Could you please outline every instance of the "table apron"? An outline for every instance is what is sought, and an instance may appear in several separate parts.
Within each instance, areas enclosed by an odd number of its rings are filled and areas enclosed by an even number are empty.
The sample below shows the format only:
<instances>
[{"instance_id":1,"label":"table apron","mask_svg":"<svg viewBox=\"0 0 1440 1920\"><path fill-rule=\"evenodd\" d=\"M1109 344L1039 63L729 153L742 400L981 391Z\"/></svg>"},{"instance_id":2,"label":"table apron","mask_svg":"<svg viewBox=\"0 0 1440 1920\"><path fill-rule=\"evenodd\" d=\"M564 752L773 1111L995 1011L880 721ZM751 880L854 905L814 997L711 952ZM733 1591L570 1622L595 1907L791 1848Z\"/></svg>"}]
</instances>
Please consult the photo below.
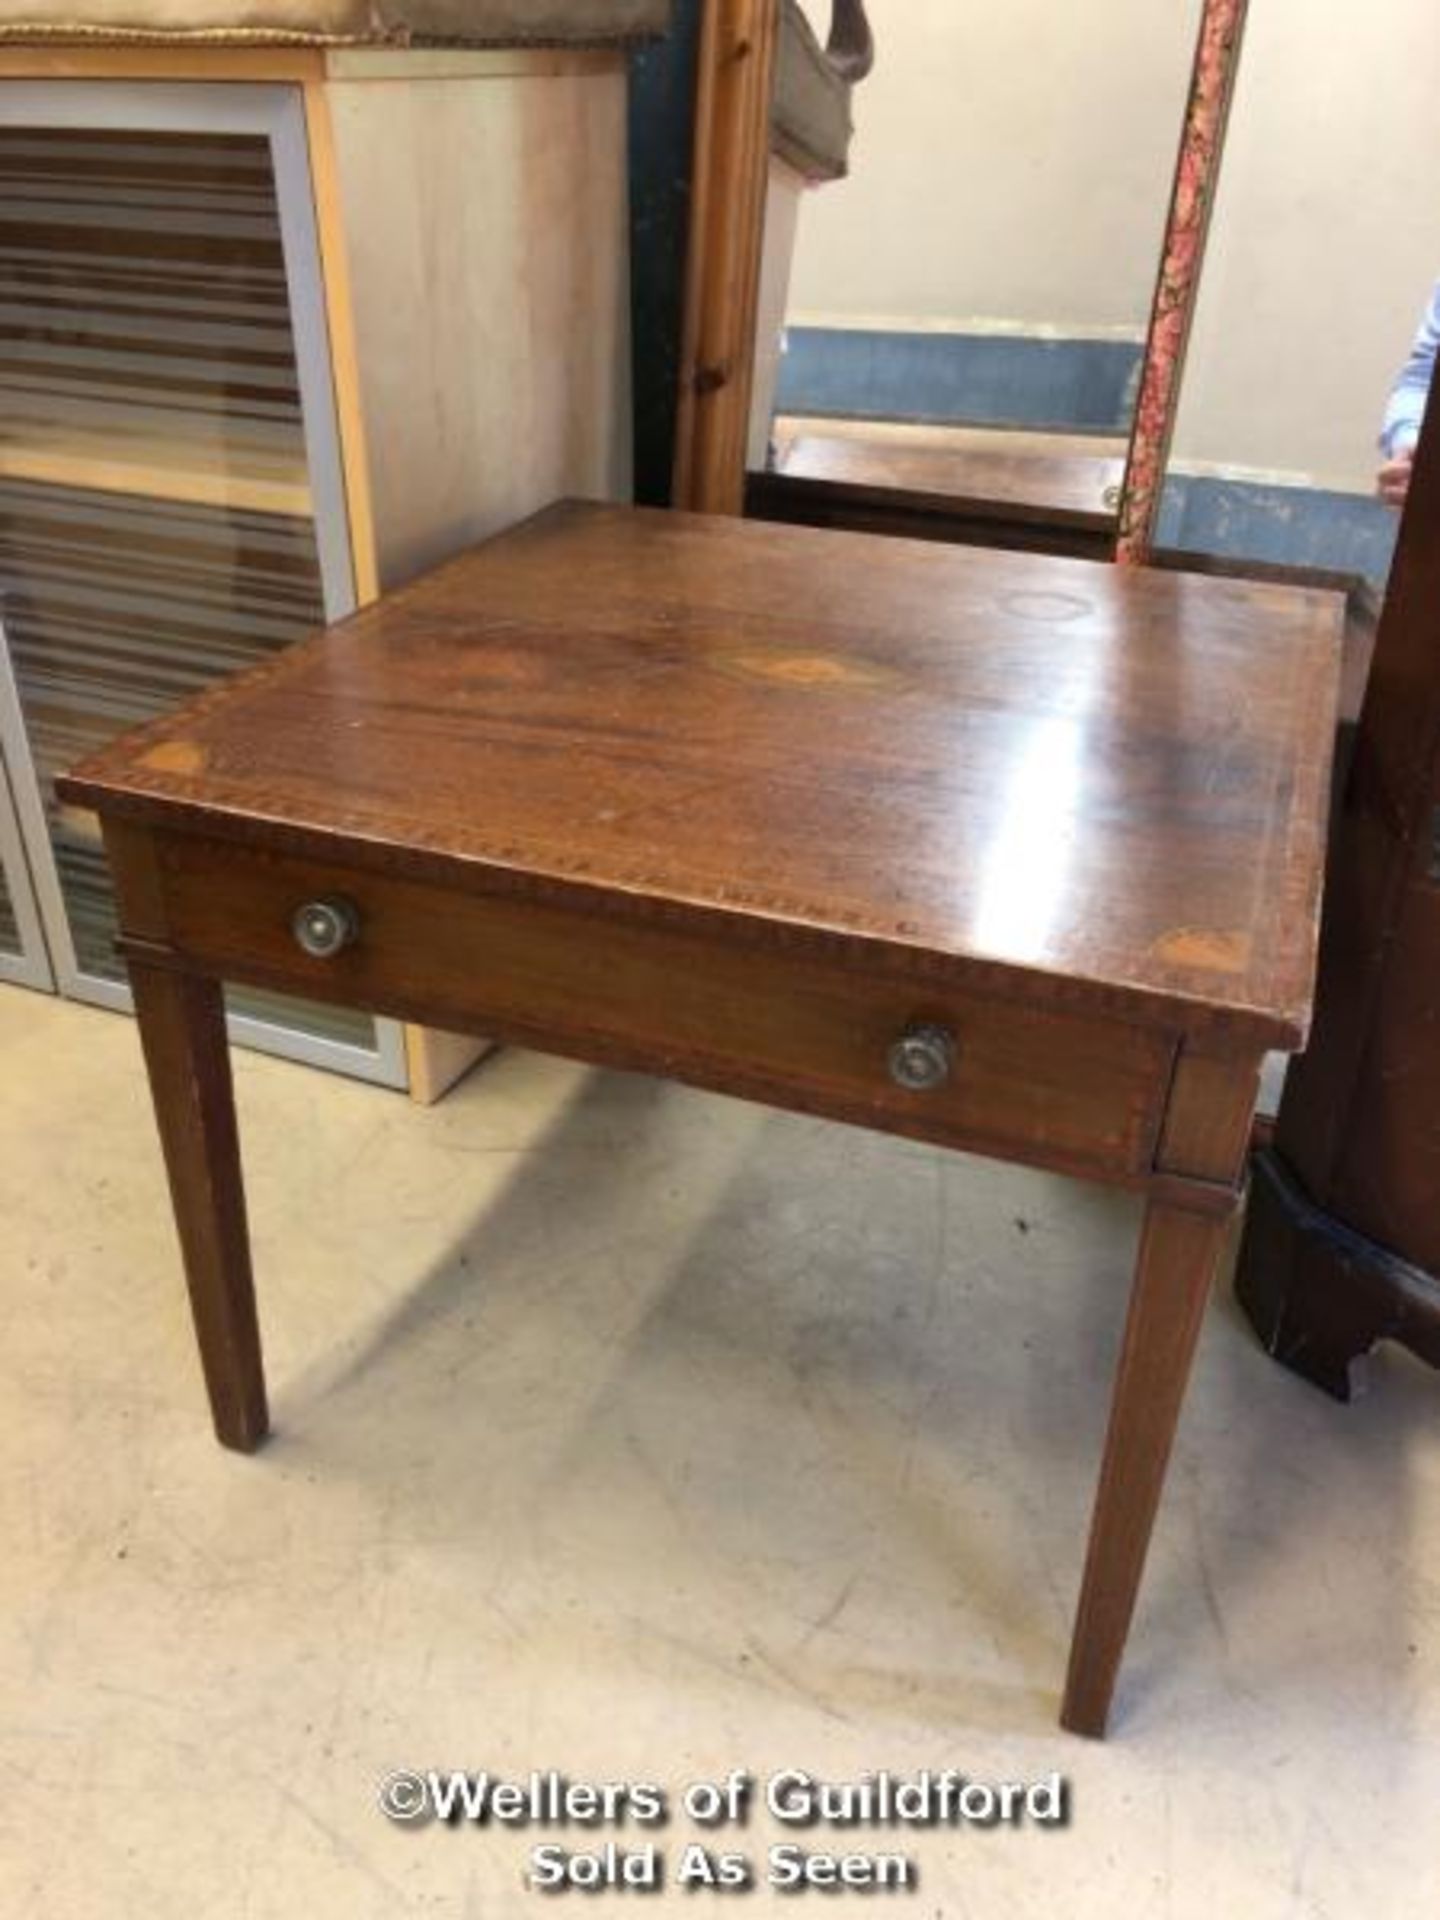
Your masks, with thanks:
<instances>
[{"instance_id":1,"label":"table apron","mask_svg":"<svg viewBox=\"0 0 1440 1920\"><path fill-rule=\"evenodd\" d=\"M1178 1036L1162 1028L1006 999L927 978L910 981L779 945L727 942L640 916L603 915L179 834L159 837L143 900L121 880L122 949L134 960L173 961L199 973L525 1044L949 1146L1134 1186L1151 1175L1175 1065ZM891 1081L886 1060L891 1044L914 1023L944 1027L954 1038L954 1068L948 1084L928 1092L911 1092ZM355 943L329 960L302 952L290 925L303 902L333 895L352 901L360 919Z\"/></svg>"}]
</instances>

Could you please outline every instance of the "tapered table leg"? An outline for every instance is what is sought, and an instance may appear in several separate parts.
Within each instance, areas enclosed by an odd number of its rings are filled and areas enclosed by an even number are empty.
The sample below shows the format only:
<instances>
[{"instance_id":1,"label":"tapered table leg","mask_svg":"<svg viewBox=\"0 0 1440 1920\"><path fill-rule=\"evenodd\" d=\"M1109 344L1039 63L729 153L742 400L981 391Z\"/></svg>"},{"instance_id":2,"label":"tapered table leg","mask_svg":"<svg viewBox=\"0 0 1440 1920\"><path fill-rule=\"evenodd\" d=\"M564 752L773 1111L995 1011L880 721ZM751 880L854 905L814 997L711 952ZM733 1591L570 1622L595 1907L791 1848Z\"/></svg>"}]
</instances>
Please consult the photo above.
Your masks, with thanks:
<instances>
[{"instance_id":1,"label":"tapered table leg","mask_svg":"<svg viewBox=\"0 0 1440 1920\"><path fill-rule=\"evenodd\" d=\"M1126 1641L1190 1367L1214 1272L1226 1239L1228 1219L1152 1201L1146 1213L1113 1399L1073 1637L1061 1721L1068 1730L1098 1738L1104 1734L1116 1677Z\"/></svg>"},{"instance_id":2,"label":"tapered table leg","mask_svg":"<svg viewBox=\"0 0 1440 1920\"><path fill-rule=\"evenodd\" d=\"M217 981L132 961L129 968L142 1042L181 1245L192 1311L216 1435L223 1445L246 1453L255 1450L269 1430L222 991Z\"/></svg>"}]
</instances>

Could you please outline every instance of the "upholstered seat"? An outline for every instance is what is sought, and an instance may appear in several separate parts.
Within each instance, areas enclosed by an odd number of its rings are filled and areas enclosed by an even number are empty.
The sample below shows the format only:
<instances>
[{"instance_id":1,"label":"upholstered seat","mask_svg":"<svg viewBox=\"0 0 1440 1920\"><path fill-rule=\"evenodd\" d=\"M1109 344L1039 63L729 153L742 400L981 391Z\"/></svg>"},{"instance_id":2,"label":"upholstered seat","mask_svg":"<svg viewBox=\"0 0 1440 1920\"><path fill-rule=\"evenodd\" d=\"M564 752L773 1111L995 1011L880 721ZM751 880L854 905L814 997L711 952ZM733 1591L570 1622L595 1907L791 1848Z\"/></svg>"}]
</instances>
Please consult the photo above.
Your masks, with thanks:
<instances>
[{"instance_id":1,"label":"upholstered seat","mask_svg":"<svg viewBox=\"0 0 1440 1920\"><path fill-rule=\"evenodd\" d=\"M596 45L637 40L665 31L670 19L670 0L97 0L87 6L74 0L0 0L0 39L244 43L433 44L488 46L525 45Z\"/></svg>"},{"instance_id":2,"label":"upholstered seat","mask_svg":"<svg viewBox=\"0 0 1440 1920\"><path fill-rule=\"evenodd\" d=\"M853 83L868 68L868 60L839 57L822 45L798 0L782 0L775 96L772 119L772 143L776 154L808 179L816 181L838 178L846 172L852 132L851 97Z\"/></svg>"},{"instance_id":3,"label":"upholstered seat","mask_svg":"<svg viewBox=\"0 0 1440 1920\"><path fill-rule=\"evenodd\" d=\"M0 40L239 44L343 44L533 46L624 44L663 34L671 22L672 0L89 0L0 0ZM821 44L797 0L783 0L773 123L775 151L812 181L844 174L852 131L850 95L855 73Z\"/></svg>"}]
</instances>

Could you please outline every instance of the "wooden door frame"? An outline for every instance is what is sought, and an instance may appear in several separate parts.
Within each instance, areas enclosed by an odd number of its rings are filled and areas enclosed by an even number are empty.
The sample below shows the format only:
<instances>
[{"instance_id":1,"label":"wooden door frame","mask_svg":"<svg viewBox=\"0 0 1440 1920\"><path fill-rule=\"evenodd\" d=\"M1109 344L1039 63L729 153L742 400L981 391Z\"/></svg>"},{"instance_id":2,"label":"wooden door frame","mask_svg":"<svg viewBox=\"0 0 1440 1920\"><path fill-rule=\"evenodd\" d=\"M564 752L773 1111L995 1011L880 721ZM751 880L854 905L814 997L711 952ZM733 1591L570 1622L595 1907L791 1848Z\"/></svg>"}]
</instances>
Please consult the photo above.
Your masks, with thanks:
<instances>
[{"instance_id":1,"label":"wooden door frame","mask_svg":"<svg viewBox=\"0 0 1440 1920\"><path fill-rule=\"evenodd\" d=\"M743 511L744 473L752 389L780 10L779 0L705 0L698 58L691 202L671 505L681 509L738 515Z\"/></svg>"}]
</instances>

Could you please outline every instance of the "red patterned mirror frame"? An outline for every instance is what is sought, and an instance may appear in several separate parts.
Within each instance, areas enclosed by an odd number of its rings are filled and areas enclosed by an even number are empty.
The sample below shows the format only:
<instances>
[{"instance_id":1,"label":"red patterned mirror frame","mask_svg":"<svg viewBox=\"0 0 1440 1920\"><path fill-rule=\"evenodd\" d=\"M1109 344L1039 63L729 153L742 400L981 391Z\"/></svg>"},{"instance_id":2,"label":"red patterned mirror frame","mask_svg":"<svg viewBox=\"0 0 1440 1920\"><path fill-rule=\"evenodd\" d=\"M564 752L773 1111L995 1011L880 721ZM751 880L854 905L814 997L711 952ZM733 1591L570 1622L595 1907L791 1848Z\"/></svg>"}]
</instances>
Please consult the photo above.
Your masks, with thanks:
<instances>
[{"instance_id":1,"label":"red patterned mirror frame","mask_svg":"<svg viewBox=\"0 0 1440 1920\"><path fill-rule=\"evenodd\" d=\"M1194 314L1248 9L1248 0L1204 0L1165 240L1150 323L1122 495L1116 561L1123 565L1146 565L1154 545L1185 360Z\"/></svg>"}]
</instances>

